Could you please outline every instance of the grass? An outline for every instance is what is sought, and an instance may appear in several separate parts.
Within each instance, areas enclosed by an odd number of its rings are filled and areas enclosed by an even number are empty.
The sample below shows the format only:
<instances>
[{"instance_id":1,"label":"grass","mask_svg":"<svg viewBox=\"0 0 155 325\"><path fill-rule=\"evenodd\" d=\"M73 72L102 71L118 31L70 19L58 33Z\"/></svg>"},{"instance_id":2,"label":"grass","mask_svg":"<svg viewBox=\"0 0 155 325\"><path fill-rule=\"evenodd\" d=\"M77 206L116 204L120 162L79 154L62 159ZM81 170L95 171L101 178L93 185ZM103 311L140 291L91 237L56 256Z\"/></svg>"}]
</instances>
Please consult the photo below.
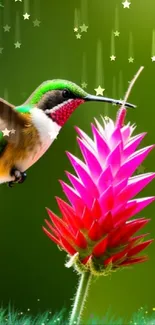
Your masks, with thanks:
<instances>
[{"instance_id":1,"label":"grass","mask_svg":"<svg viewBox=\"0 0 155 325\"><path fill-rule=\"evenodd\" d=\"M39 314L37 317L33 317L19 312L20 311L15 311L10 307L7 309L0 308L0 325L67 325L68 323L65 310L63 310L60 312L53 314L53 316L51 312L47 312L43 314ZM127 321L124 319L118 319L112 316L111 312L109 312L101 319L94 315L91 315L87 322L83 322L83 325L155 325L155 311L151 314L148 313L146 308L140 308L138 312L137 312L132 316L131 320Z\"/></svg>"}]
</instances>

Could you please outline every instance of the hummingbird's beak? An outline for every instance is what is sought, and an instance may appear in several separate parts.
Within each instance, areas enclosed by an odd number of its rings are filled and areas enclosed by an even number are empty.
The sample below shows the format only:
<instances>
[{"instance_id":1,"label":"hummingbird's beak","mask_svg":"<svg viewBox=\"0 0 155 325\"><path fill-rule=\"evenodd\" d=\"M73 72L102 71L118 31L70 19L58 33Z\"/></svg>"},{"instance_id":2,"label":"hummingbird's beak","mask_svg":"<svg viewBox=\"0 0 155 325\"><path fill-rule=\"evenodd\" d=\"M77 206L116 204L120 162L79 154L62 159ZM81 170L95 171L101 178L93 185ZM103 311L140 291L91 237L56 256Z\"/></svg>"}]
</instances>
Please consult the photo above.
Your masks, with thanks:
<instances>
[{"instance_id":1,"label":"hummingbird's beak","mask_svg":"<svg viewBox=\"0 0 155 325\"><path fill-rule=\"evenodd\" d=\"M84 100L87 101L100 101L110 103L117 105L122 105L123 101L119 100L117 100L105 97L90 95L89 93L85 98L84 96ZM124 103L126 104L123 106L131 108L136 108L136 106L132 104L128 103Z\"/></svg>"}]
</instances>

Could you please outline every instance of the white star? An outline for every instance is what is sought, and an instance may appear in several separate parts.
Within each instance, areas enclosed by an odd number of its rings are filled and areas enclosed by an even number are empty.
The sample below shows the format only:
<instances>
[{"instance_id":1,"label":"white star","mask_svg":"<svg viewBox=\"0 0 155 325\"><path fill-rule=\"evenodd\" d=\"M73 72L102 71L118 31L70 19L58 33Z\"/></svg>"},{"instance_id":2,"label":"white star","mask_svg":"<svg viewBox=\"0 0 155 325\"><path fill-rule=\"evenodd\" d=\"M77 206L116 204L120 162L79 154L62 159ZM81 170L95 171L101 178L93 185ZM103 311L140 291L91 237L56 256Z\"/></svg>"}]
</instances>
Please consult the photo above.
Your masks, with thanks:
<instances>
[{"instance_id":1,"label":"white star","mask_svg":"<svg viewBox=\"0 0 155 325\"><path fill-rule=\"evenodd\" d=\"M21 0L15 0L15 2L19 2L17 1L22 2L22 0Z\"/></svg>"},{"instance_id":2,"label":"white star","mask_svg":"<svg viewBox=\"0 0 155 325\"><path fill-rule=\"evenodd\" d=\"M57 139L57 135L54 135L53 132L49 132L48 134L49 134L51 140L53 140Z\"/></svg>"},{"instance_id":3,"label":"white star","mask_svg":"<svg viewBox=\"0 0 155 325\"><path fill-rule=\"evenodd\" d=\"M81 32L87 32L88 26L87 27L84 23L81 27L80 25Z\"/></svg>"},{"instance_id":4,"label":"white star","mask_svg":"<svg viewBox=\"0 0 155 325\"><path fill-rule=\"evenodd\" d=\"M100 85L99 84L98 88L94 89L96 93L97 97L99 95L103 96L103 93L105 89L103 87L102 89Z\"/></svg>"},{"instance_id":5,"label":"white star","mask_svg":"<svg viewBox=\"0 0 155 325\"><path fill-rule=\"evenodd\" d=\"M33 21L34 28L35 27L39 27L41 22L42 21L40 21L37 19Z\"/></svg>"},{"instance_id":6,"label":"white star","mask_svg":"<svg viewBox=\"0 0 155 325\"><path fill-rule=\"evenodd\" d=\"M76 26L74 29L74 32L78 32L78 28Z\"/></svg>"},{"instance_id":7,"label":"white star","mask_svg":"<svg viewBox=\"0 0 155 325\"><path fill-rule=\"evenodd\" d=\"M56 140L59 133L60 129L57 125L53 125L53 130L52 131L48 133L52 141L53 140L54 142L55 138Z\"/></svg>"},{"instance_id":8,"label":"white star","mask_svg":"<svg viewBox=\"0 0 155 325\"><path fill-rule=\"evenodd\" d=\"M124 1L126 2L122 2L124 8L130 8L130 4L132 3L127 0Z\"/></svg>"},{"instance_id":9,"label":"white star","mask_svg":"<svg viewBox=\"0 0 155 325\"><path fill-rule=\"evenodd\" d=\"M117 29L114 33L115 37L119 37L120 33Z\"/></svg>"},{"instance_id":10,"label":"white star","mask_svg":"<svg viewBox=\"0 0 155 325\"><path fill-rule=\"evenodd\" d=\"M15 134L16 130L14 129L12 129L10 130L11 134Z\"/></svg>"},{"instance_id":11,"label":"white star","mask_svg":"<svg viewBox=\"0 0 155 325\"><path fill-rule=\"evenodd\" d=\"M5 32L9 32L11 27L11 25L10 27L7 23L4 27L3 25L4 31Z\"/></svg>"},{"instance_id":12,"label":"white star","mask_svg":"<svg viewBox=\"0 0 155 325\"><path fill-rule=\"evenodd\" d=\"M154 61L155 63L155 56L152 56L151 58L153 63Z\"/></svg>"},{"instance_id":13,"label":"white star","mask_svg":"<svg viewBox=\"0 0 155 325\"><path fill-rule=\"evenodd\" d=\"M110 56L111 61L115 61L116 57L117 56L111 55L113 56Z\"/></svg>"},{"instance_id":14,"label":"white star","mask_svg":"<svg viewBox=\"0 0 155 325\"><path fill-rule=\"evenodd\" d=\"M134 62L134 58L133 57L129 57L128 61L130 62L128 63L133 63Z\"/></svg>"},{"instance_id":15,"label":"white star","mask_svg":"<svg viewBox=\"0 0 155 325\"><path fill-rule=\"evenodd\" d=\"M26 13L24 15L23 13L24 20L29 20L30 14Z\"/></svg>"},{"instance_id":16,"label":"white star","mask_svg":"<svg viewBox=\"0 0 155 325\"><path fill-rule=\"evenodd\" d=\"M77 39L81 39L81 34L78 33L76 36Z\"/></svg>"},{"instance_id":17,"label":"white star","mask_svg":"<svg viewBox=\"0 0 155 325\"><path fill-rule=\"evenodd\" d=\"M86 88L87 88L87 83L83 82L81 85L83 89Z\"/></svg>"},{"instance_id":18,"label":"white star","mask_svg":"<svg viewBox=\"0 0 155 325\"><path fill-rule=\"evenodd\" d=\"M15 44L14 42L15 48L20 48L21 46L21 44L18 40Z\"/></svg>"},{"instance_id":19,"label":"white star","mask_svg":"<svg viewBox=\"0 0 155 325\"><path fill-rule=\"evenodd\" d=\"M9 131L6 127L3 131L2 129L3 136L9 136L10 130Z\"/></svg>"}]
</instances>

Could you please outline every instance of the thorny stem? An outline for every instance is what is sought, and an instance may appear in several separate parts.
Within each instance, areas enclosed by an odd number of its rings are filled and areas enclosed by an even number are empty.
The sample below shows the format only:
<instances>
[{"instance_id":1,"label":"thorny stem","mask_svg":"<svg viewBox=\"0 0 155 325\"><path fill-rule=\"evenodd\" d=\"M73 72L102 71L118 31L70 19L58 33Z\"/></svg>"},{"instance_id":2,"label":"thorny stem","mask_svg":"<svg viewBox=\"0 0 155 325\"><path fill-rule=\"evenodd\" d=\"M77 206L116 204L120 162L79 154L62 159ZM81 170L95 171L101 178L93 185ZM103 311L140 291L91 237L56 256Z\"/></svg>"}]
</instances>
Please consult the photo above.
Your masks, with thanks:
<instances>
[{"instance_id":1,"label":"thorny stem","mask_svg":"<svg viewBox=\"0 0 155 325\"><path fill-rule=\"evenodd\" d=\"M127 101L133 87L140 74L144 68L142 65L140 68L130 83L130 84L126 93L124 99L120 108L118 112L116 121L116 125L122 127L124 124L125 117L126 115L126 111L125 104Z\"/></svg>"},{"instance_id":2,"label":"thorny stem","mask_svg":"<svg viewBox=\"0 0 155 325\"><path fill-rule=\"evenodd\" d=\"M84 306L88 293L89 286L92 278L92 276L91 272L88 271L81 274L81 276L78 287L74 302L72 311L70 316L69 325L79 325L81 320L81 316L84 308Z\"/></svg>"}]
</instances>

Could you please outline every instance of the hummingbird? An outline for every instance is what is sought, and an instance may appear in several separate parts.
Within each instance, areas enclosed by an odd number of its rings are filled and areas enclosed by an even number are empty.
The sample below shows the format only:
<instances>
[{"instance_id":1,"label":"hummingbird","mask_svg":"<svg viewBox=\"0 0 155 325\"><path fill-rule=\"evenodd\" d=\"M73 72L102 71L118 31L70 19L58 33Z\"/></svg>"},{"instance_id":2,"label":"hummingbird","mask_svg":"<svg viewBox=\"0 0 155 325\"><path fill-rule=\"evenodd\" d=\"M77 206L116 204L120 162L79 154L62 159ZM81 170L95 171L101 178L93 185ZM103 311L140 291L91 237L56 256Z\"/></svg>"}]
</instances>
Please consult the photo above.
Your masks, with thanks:
<instances>
[{"instance_id":1,"label":"hummingbird","mask_svg":"<svg viewBox=\"0 0 155 325\"><path fill-rule=\"evenodd\" d=\"M81 104L91 101L96 101L112 103L117 105L121 105L122 101L113 99L89 94L73 82L65 80L54 79L42 83L21 106L15 106L1 98L0 99L0 184L7 183L10 188L16 183L20 184L24 182L27 176L26 171L30 167L40 159L42 155L46 152L58 135L61 129L74 111ZM135 108L135 106L129 103L125 103L126 108L127 107Z\"/></svg>"}]
</instances>

